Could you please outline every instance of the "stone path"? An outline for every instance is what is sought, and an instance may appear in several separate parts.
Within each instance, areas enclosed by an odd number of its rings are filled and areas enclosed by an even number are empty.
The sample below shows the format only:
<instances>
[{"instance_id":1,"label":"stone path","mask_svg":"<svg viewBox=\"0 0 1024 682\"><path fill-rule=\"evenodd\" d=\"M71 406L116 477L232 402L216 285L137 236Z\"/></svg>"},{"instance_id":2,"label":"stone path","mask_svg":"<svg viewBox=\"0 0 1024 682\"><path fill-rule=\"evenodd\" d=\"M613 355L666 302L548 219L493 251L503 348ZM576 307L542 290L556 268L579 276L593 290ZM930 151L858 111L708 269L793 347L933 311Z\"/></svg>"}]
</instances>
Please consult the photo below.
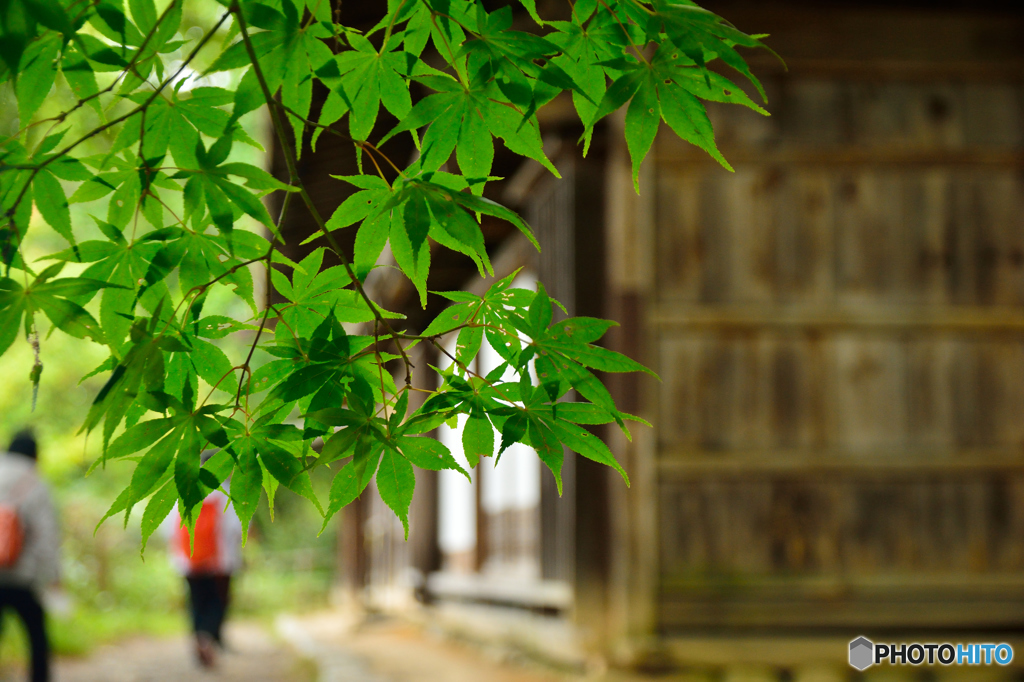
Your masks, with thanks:
<instances>
[{"instance_id":1,"label":"stone path","mask_svg":"<svg viewBox=\"0 0 1024 682\"><path fill-rule=\"evenodd\" d=\"M1018 682L1024 678L1019 670L952 669L937 671L882 668L857 675L844 665L806 664L789 668L732 661L730 665L704 666L695 669L642 676L613 671L586 676L561 673L541 666L507 649L489 649L455 640L401 620L377 619L351 621L334 612L297 618L281 617L274 626L275 635L254 624L231 623L227 636L230 648L214 671L203 671L194 663L190 640L184 637L165 639L138 638L101 648L85 659L61 659L56 666L54 682L176 682L183 679L206 682L652 682L906 682ZM25 673L7 669L0 673L0 682L25 680Z\"/></svg>"},{"instance_id":2,"label":"stone path","mask_svg":"<svg viewBox=\"0 0 1024 682\"><path fill-rule=\"evenodd\" d=\"M383 619L354 626L333 614L299 619L281 618L276 629L290 644L317 663L320 670L319 682L566 682L581 678L568 678L523 661L508 661L503 655L458 643L439 636L434 636L413 625L399 621Z\"/></svg>"},{"instance_id":3,"label":"stone path","mask_svg":"<svg viewBox=\"0 0 1024 682\"><path fill-rule=\"evenodd\" d=\"M196 665L190 639L183 637L164 639L140 638L102 647L85 659L61 659L56 664L54 682L176 682L180 680L196 680L214 682L315 682L316 668L255 624L230 624L224 637L230 648L219 658L217 668L211 671L202 670ZM21 675L9 679L21 681Z\"/></svg>"},{"instance_id":4,"label":"stone path","mask_svg":"<svg viewBox=\"0 0 1024 682\"><path fill-rule=\"evenodd\" d=\"M726 664L702 662L696 650L688 652L695 666L689 670L653 671L647 675L613 671L594 671L589 675L561 673L539 665L509 649L489 648L463 643L400 620L377 619L361 623L347 622L335 613L296 619L280 619L276 629L283 638L321 666L320 682L1023 682L1024 674L1020 669L953 668L937 670L883 666L858 675L842 662L813 662L821 657L820 651L810 651L804 662L796 665L760 664L735 659Z\"/></svg>"}]
</instances>

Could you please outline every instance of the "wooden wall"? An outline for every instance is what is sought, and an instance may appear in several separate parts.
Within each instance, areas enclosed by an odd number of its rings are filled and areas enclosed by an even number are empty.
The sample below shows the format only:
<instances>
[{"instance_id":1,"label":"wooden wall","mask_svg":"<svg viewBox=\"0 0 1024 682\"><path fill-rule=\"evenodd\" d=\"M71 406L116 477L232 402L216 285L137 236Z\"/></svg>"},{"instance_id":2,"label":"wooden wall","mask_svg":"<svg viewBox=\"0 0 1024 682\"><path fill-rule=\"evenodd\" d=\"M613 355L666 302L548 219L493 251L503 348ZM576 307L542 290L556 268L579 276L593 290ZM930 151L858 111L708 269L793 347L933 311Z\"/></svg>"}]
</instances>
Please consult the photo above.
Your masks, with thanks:
<instances>
[{"instance_id":1,"label":"wooden wall","mask_svg":"<svg viewBox=\"0 0 1024 682\"><path fill-rule=\"evenodd\" d=\"M711 110L720 145L737 170L730 175L671 136L659 137L654 172L652 257L656 264L647 317L651 359L663 379L651 409L657 421L657 527L660 568L656 625L664 632L713 627L995 627L1024 625L1024 90L1021 73L962 78L940 72L855 76L847 64L842 73L812 70L768 77L771 119L735 107Z\"/></svg>"}]
</instances>

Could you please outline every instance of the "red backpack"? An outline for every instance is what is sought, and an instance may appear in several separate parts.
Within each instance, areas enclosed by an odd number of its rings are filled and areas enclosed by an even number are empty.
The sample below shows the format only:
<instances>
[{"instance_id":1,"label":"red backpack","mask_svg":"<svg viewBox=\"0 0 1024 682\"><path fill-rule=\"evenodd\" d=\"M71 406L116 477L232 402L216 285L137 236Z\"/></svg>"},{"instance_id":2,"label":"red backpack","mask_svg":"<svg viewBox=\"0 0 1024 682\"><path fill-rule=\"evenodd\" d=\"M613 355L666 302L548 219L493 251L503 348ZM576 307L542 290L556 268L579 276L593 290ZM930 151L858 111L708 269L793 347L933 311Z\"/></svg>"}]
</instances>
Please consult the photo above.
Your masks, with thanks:
<instances>
[{"instance_id":1,"label":"red backpack","mask_svg":"<svg viewBox=\"0 0 1024 682\"><path fill-rule=\"evenodd\" d=\"M24 534L20 518L14 505L3 503L0 507L0 568L8 569L13 567L17 562L22 549Z\"/></svg>"},{"instance_id":2,"label":"red backpack","mask_svg":"<svg viewBox=\"0 0 1024 682\"><path fill-rule=\"evenodd\" d=\"M11 500L0 502L0 569L9 569L14 567L20 557L24 541L24 528L17 508L31 489L32 477L26 473L15 486Z\"/></svg>"},{"instance_id":3,"label":"red backpack","mask_svg":"<svg viewBox=\"0 0 1024 682\"><path fill-rule=\"evenodd\" d=\"M221 514L216 501L204 501L195 528L195 537L193 542L186 526L182 525L178 530L178 543L183 555L188 558L191 573L216 573L220 568L219 543L219 526Z\"/></svg>"}]
</instances>

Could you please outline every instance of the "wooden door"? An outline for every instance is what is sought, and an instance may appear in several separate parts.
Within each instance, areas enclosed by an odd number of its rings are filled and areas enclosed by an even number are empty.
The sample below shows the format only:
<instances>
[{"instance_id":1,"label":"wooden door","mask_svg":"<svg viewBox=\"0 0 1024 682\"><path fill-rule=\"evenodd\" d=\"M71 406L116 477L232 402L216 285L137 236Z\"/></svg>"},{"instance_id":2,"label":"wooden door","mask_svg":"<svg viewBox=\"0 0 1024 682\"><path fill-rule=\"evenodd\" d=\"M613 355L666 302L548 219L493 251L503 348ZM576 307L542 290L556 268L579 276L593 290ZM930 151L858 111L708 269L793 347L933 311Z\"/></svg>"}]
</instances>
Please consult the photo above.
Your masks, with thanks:
<instances>
[{"instance_id":1,"label":"wooden door","mask_svg":"<svg viewBox=\"0 0 1024 682\"><path fill-rule=\"evenodd\" d=\"M719 141L737 172L725 173L673 138L661 137L656 148L653 253L656 265L648 324L654 363L663 379L656 397L657 532L660 544L656 625L665 633L693 628L1006 627L1024 624L1024 92L1018 75L960 79L944 73L857 74L849 70L795 73L770 79L771 119L733 108L712 110Z\"/></svg>"}]
</instances>

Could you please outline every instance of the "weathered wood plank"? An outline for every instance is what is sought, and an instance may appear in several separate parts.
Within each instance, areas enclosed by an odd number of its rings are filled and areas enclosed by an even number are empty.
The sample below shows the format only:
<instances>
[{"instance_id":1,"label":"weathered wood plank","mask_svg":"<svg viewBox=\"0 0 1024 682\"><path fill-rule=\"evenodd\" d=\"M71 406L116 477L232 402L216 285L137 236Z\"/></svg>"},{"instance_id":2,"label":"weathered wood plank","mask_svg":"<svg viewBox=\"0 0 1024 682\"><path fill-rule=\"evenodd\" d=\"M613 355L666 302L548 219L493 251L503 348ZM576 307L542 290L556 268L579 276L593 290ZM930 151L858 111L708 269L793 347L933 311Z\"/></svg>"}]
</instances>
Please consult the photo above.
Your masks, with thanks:
<instances>
[{"instance_id":1,"label":"weathered wood plank","mask_svg":"<svg viewBox=\"0 0 1024 682\"><path fill-rule=\"evenodd\" d=\"M997 148L1018 148L1024 145L1024 108L1021 101L1024 91L1019 83L973 83L969 81L963 84L964 144Z\"/></svg>"},{"instance_id":2,"label":"weathered wood plank","mask_svg":"<svg viewBox=\"0 0 1024 682\"><path fill-rule=\"evenodd\" d=\"M907 274L908 287L911 293L908 298L915 304L935 306L949 303L947 282L952 256L947 247L947 229L949 222L946 197L951 180L949 170L936 168L919 173L905 175L903 186L903 218L908 249Z\"/></svg>"},{"instance_id":3,"label":"weathered wood plank","mask_svg":"<svg viewBox=\"0 0 1024 682\"><path fill-rule=\"evenodd\" d=\"M878 68L861 77L800 71L767 78L773 117L763 118L735 107L709 107L723 152L737 172L724 173L703 153L665 135L658 139L656 304L647 320L657 334L661 627L839 626L884 622L891 627L1024 623L1024 91L1019 77L939 78L973 60L995 74L1006 66L977 53L979 44L966 38L985 28L1013 33L1012 22L997 27L964 14L963 24L928 16L959 57L939 56L912 39L855 61L850 46L815 45L817 65L848 59L862 69L866 58ZM1020 44L992 45L1006 63L1024 58ZM897 62L916 77L879 76ZM803 23L796 53L816 40ZM833 12L854 22L879 13ZM850 27L830 25L820 35L841 35ZM816 11L792 10L815 21Z\"/></svg>"},{"instance_id":4,"label":"weathered wood plank","mask_svg":"<svg viewBox=\"0 0 1024 682\"><path fill-rule=\"evenodd\" d=\"M914 448L941 452L953 450L954 442L952 424L955 408L950 376L955 358L955 340L925 336L916 336L907 342L906 393L907 440Z\"/></svg>"},{"instance_id":5,"label":"weathered wood plank","mask_svg":"<svg viewBox=\"0 0 1024 682\"><path fill-rule=\"evenodd\" d=\"M674 297L693 301L699 299L702 277L702 263L707 259L707 251L701 227L700 199L702 174L685 172L667 166L659 166L660 172L656 175L657 189L656 211L659 228L656 232L657 246L655 250L656 281L660 292L671 292Z\"/></svg>"},{"instance_id":6,"label":"weathered wood plank","mask_svg":"<svg viewBox=\"0 0 1024 682\"><path fill-rule=\"evenodd\" d=\"M836 441L852 451L869 451L884 448L897 449L906 445L906 367L903 350L899 342L880 338L863 339L853 334L841 334L834 340L836 369L835 402L838 417Z\"/></svg>"},{"instance_id":7,"label":"weathered wood plank","mask_svg":"<svg viewBox=\"0 0 1024 682\"><path fill-rule=\"evenodd\" d=\"M738 581L784 581L798 586L801 577L811 585L822 580L885 580L912 573L935 577L970 574L983 584L998 568L1024 583L1024 568L1016 537L1024 502L1019 471L1010 475L978 470L971 472L919 475L911 480L891 479L855 471L817 478L791 473L750 478L707 475L702 478L664 482L660 497L662 509L661 556L664 585L688 581L699 589L702 579L712 585Z\"/></svg>"},{"instance_id":8,"label":"weathered wood plank","mask_svg":"<svg viewBox=\"0 0 1024 682\"><path fill-rule=\"evenodd\" d=\"M855 304L873 301L879 298L903 302L907 299L904 275L907 270L906 241L903 234L902 177L896 172L865 171L842 173L835 177L835 214L837 285L839 304Z\"/></svg>"},{"instance_id":9,"label":"weathered wood plank","mask_svg":"<svg viewBox=\"0 0 1024 682\"><path fill-rule=\"evenodd\" d=\"M776 300L782 303L824 303L832 300L835 292L835 272L833 255L835 247L835 234L832 225L835 208L835 200L830 181L826 175L801 169L788 169L782 176L773 217L777 224L778 243L777 247L778 277Z\"/></svg>"},{"instance_id":10,"label":"weathered wood plank","mask_svg":"<svg viewBox=\"0 0 1024 682\"><path fill-rule=\"evenodd\" d=\"M838 287L840 304L865 303L881 300L902 304L912 303L1019 306L1024 300L1024 202L1020 173L1002 171L948 172L936 169L908 172L860 168L829 173L785 171L771 165L756 171L749 168L728 179L691 170L668 168L658 182L657 278L660 299L703 302L828 301L834 287Z\"/></svg>"}]
</instances>

